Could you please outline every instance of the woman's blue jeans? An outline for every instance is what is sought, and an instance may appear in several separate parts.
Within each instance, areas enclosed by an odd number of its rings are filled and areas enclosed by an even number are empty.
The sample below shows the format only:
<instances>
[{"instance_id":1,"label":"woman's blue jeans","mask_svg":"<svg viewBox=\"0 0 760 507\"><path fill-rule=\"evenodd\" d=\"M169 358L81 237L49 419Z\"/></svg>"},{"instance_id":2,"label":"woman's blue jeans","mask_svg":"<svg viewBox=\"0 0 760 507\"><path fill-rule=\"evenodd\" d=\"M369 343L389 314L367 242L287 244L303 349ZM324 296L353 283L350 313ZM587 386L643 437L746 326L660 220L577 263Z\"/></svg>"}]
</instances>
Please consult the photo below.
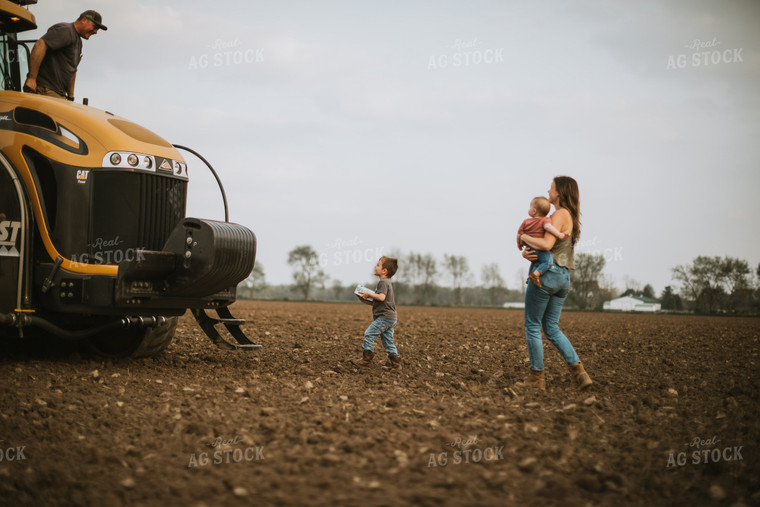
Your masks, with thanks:
<instances>
[{"instance_id":1,"label":"woman's blue jeans","mask_svg":"<svg viewBox=\"0 0 760 507\"><path fill-rule=\"evenodd\" d=\"M532 283L528 283L525 296L524 324L530 363L533 370L540 371L544 369L543 358L542 327L547 338L558 350L567 364L572 365L580 361L569 339L561 331L558 325L562 308L569 292L570 281L568 269L554 264L541 278L542 287L538 288Z\"/></svg>"}]
</instances>

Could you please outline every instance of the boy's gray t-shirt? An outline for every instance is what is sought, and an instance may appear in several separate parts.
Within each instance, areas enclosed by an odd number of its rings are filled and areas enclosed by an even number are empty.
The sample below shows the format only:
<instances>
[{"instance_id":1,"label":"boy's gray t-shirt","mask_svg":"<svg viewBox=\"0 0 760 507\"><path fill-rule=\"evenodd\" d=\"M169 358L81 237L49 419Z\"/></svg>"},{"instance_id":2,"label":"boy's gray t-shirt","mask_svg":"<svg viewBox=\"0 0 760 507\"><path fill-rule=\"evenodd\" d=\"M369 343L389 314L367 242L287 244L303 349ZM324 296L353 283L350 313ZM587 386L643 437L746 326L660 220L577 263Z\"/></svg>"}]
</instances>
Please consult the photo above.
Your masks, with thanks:
<instances>
[{"instance_id":1,"label":"boy's gray t-shirt","mask_svg":"<svg viewBox=\"0 0 760 507\"><path fill-rule=\"evenodd\" d=\"M375 292L378 293L382 293L386 296L384 301L373 300L373 319L382 318L392 320L397 320L397 315L392 284L389 279L380 279Z\"/></svg>"}]
</instances>

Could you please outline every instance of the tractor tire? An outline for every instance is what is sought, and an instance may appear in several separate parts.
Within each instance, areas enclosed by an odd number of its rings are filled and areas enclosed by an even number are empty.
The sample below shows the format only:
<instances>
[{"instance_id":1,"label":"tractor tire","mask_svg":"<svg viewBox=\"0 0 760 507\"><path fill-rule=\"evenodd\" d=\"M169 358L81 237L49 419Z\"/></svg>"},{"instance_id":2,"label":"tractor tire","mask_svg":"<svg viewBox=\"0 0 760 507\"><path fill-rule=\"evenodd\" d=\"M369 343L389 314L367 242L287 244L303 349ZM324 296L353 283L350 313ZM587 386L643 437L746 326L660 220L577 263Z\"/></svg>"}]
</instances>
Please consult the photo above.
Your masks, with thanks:
<instances>
[{"instance_id":1,"label":"tractor tire","mask_svg":"<svg viewBox=\"0 0 760 507\"><path fill-rule=\"evenodd\" d=\"M127 357L138 358L152 357L160 354L168 347L174 336L178 322L178 317L168 317L165 325L154 328L129 328L112 331L87 339L86 343L89 350L100 357L115 358L123 358Z\"/></svg>"}]
</instances>

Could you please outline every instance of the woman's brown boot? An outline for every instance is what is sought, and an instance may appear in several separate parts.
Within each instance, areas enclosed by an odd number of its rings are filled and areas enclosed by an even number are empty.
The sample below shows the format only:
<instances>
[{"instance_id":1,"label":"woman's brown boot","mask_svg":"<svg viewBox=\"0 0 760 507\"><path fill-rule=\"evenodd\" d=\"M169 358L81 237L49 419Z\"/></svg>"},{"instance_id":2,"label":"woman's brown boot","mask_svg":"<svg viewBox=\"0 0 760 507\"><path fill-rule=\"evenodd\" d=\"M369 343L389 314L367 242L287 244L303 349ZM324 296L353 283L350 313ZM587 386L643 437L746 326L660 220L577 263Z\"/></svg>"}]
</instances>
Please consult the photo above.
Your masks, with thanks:
<instances>
[{"instance_id":1,"label":"woman's brown boot","mask_svg":"<svg viewBox=\"0 0 760 507\"><path fill-rule=\"evenodd\" d=\"M575 389L582 390L587 388L593 383L580 361L571 366L571 374L573 386Z\"/></svg>"},{"instance_id":2,"label":"woman's brown boot","mask_svg":"<svg viewBox=\"0 0 760 507\"><path fill-rule=\"evenodd\" d=\"M538 371L531 369L529 375L525 381L519 382L515 385L520 388L527 387L533 388L545 391L546 390L544 374L544 371Z\"/></svg>"},{"instance_id":3,"label":"woman's brown boot","mask_svg":"<svg viewBox=\"0 0 760 507\"><path fill-rule=\"evenodd\" d=\"M363 349L362 359L351 359L352 363L358 366L367 367L371 364L374 356L374 352L369 350Z\"/></svg>"}]
</instances>

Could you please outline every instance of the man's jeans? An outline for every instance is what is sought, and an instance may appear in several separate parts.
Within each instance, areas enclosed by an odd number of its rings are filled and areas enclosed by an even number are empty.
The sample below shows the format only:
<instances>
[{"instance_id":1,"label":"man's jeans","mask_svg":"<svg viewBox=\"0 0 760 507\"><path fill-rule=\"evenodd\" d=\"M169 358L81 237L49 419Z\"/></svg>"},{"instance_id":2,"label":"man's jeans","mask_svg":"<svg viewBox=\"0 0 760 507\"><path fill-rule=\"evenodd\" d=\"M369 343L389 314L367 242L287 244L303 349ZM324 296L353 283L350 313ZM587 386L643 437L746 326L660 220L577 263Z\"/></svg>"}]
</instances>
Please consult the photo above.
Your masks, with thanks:
<instances>
[{"instance_id":1,"label":"man's jeans","mask_svg":"<svg viewBox=\"0 0 760 507\"><path fill-rule=\"evenodd\" d=\"M567 364L572 365L579 362L579 358L567 337L560 331L558 324L563 304L569 292L570 279L568 269L554 264L541 278L542 287L540 289L530 282L527 286L525 300L524 322L531 369L541 372L544 368L543 359L542 328L548 339L558 350Z\"/></svg>"},{"instance_id":2,"label":"man's jeans","mask_svg":"<svg viewBox=\"0 0 760 507\"><path fill-rule=\"evenodd\" d=\"M393 341L394 329L396 325L397 321L383 318L378 318L366 329L364 336L364 342L362 346L363 350L373 351L375 340L379 334L383 346L388 355L399 355Z\"/></svg>"}]
</instances>

